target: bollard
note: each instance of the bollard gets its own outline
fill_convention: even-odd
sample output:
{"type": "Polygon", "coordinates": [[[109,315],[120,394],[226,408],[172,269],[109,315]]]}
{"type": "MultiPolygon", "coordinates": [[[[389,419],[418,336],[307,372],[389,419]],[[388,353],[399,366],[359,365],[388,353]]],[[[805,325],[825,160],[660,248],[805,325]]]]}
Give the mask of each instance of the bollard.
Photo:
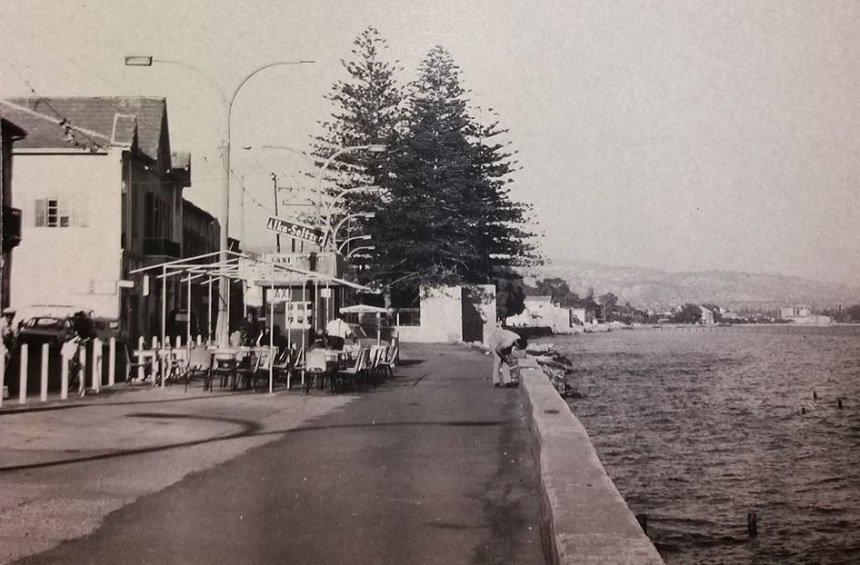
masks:
{"type": "Polygon", "coordinates": [[[19,404],[26,404],[27,388],[28,354],[28,344],[25,343],[20,346],[19,387],[19,404]]]}
{"type": "Polygon", "coordinates": [[[116,362],[116,337],[111,337],[109,341],[109,352],[108,375],[108,386],[112,386],[115,384],[116,362]]]}
{"type": "MultiPolygon", "coordinates": [[[[838,398],[837,401],[837,408],[841,410],[842,408],[843,410],[843,403],[841,398],[838,398]]],[[[2,378],[1,376],[0,378],[2,378]]]]}
{"type": "Polygon", "coordinates": [[[636,514],[635,516],[640,526],[645,534],[648,535],[647,525],[648,521],[648,514],[643,513],[641,514],[636,514]]]}
{"type": "Polygon", "coordinates": [[[806,408],[807,407],[803,406],[801,408],[801,414],[804,415],[806,414],[806,408]]]}
{"type": "Polygon", "coordinates": [[[69,357],[65,350],[61,350],[61,383],[60,396],[61,400],[66,400],[68,397],[69,373],[69,357]]]}
{"type": "Polygon", "coordinates": [[[49,358],[49,344],[45,342],[42,346],[41,356],[40,377],[40,401],[43,402],[47,401],[48,391],[48,380],[49,358]]]}
{"type": "Polygon", "coordinates": [[[813,387],[812,392],[812,394],[813,400],[817,400],[818,398],[816,390],[813,387]]]}
{"type": "Polygon", "coordinates": [[[91,387],[95,393],[100,393],[101,377],[101,370],[102,344],[100,339],[97,338],[93,340],[92,364],[91,371],[91,387]]]}
{"type": "Polygon", "coordinates": [[[757,512],[748,512],[747,517],[747,521],[748,537],[757,537],[757,512]]]}

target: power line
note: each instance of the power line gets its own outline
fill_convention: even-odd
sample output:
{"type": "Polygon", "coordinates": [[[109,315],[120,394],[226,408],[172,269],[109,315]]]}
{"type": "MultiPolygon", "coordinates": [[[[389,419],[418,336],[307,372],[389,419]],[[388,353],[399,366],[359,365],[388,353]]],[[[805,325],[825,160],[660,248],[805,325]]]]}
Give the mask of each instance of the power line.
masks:
{"type": "MultiPolygon", "coordinates": [[[[54,122],[64,130],[64,136],[67,141],[76,145],[81,145],[74,136],[73,130],[78,131],[90,140],[90,149],[103,147],[93,139],[92,136],[102,137],[109,140],[106,136],[90,130],[73,125],[70,120],[52,105],[47,97],[41,96],[23,74],[6,58],[1,58],[9,67],[25,84],[34,96],[54,113],[60,120],[54,122]]],[[[49,117],[34,110],[6,101],[2,102],[24,112],[53,121],[49,117]]]]}

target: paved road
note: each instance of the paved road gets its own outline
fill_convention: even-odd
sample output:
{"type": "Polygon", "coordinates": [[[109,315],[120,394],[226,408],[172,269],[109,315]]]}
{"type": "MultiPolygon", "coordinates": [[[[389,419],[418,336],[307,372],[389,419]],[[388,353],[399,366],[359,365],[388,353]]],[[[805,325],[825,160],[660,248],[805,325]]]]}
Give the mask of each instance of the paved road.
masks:
{"type": "Polygon", "coordinates": [[[21,561],[31,563],[543,563],[538,520],[537,473],[530,451],[530,440],[516,389],[495,389],[483,379],[491,361],[478,352],[460,347],[439,345],[408,348],[396,379],[365,394],[361,398],[284,434],[282,438],[253,449],[211,469],[192,474],[177,483],[106,516],[104,524],[92,534],[21,561]]]}

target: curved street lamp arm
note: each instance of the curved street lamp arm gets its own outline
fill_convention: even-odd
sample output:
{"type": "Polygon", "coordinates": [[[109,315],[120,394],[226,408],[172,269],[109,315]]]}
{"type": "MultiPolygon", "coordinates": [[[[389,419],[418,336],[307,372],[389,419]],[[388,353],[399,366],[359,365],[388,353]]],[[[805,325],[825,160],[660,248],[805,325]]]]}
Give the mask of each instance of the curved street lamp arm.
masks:
{"type": "Polygon", "coordinates": [[[353,249],[347,254],[347,258],[349,258],[353,256],[356,252],[368,250],[374,250],[377,248],[374,246],[361,246],[353,249]]]}
{"type": "Polygon", "coordinates": [[[238,84],[235,88],[229,100],[229,105],[231,106],[242,87],[256,74],[266,69],[277,66],[311,64],[316,61],[311,60],[295,60],[291,61],[280,61],[266,64],[258,67],[246,74],[242,80],[238,84]]]}
{"type": "Polygon", "coordinates": [[[369,218],[375,217],[371,214],[365,213],[360,212],[358,213],[350,214],[341,219],[338,223],[334,228],[332,232],[331,238],[333,247],[338,248],[337,235],[340,229],[344,223],[351,219],[362,217],[369,218]]]}
{"type": "Polygon", "coordinates": [[[366,234],[363,235],[355,236],[346,239],[341,243],[337,249],[337,253],[341,253],[343,248],[351,241],[365,240],[370,240],[372,235],[366,234]]]}
{"type": "Polygon", "coordinates": [[[225,107],[229,104],[224,90],[213,80],[211,76],[195,66],[181,61],[166,59],[160,59],[152,58],[153,63],[159,63],[173,65],[191,70],[207,81],[219,95],[225,107]]]}

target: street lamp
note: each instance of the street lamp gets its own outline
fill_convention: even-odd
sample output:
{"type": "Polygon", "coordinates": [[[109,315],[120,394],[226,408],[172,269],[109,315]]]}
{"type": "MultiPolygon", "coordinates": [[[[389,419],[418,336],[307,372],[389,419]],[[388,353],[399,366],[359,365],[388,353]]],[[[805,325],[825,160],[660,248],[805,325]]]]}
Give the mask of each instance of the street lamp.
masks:
{"type": "MultiPolygon", "coordinates": [[[[327,202],[325,214],[326,218],[326,243],[331,244],[333,248],[336,248],[336,243],[334,235],[338,228],[332,230],[331,219],[335,205],[348,193],[361,192],[376,193],[384,191],[380,186],[369,185],[354,187],[348,187],[342,190],[327,202]]],[[[374,215],[365,217],[374,217],[376,213],[368,212],[374,215]]]]}
{"type": "Polygon", "coordinates": [[[353,249],[347,254],[347,258],[350,258],[357,254],[357,252],[362,251],[371,251],[376,249],[376,246],[361,246],[353,249]]]}
{"type": "MultiPolygon", "coordinates": [[[[221,225],[220,238],[220,259],[222,263],[227,260],[229,224],[230,180],[230,161],[231,127],[232,106],[240,90],[253,76],[266,69],[277,66],[297,65],[315,63],[311,60],[278,61],[266,64],[257,67],[245,75],[234,88],[229,98],[225,94],[223,90],[215,83],[209,75],[192,65],[178,61],[157,59],[152,56],[131,55],[125,57],[125,66],[137,66],[150,67],[155,63],[176,65],[194,71],[207,80],[220,96],[225,106],[225,135],[223,151],[223,160],[224,166],[221,208],[218,221],[221,225]]],[[[226,295],[229,291],[225,276],[220,278],[218,292],[218,317],[216,333],[219,344],[226,345],[229,329],[226,295]]]]}
{"type": "Polygon", "coordinates": [[[345,239],[337,249],[338,253],[341,253],[343,249],[346,245],[352,241],[367,240],[373,239],[370,234],[365,234],[363,235],[355,236],[345,239]]]}
{"type": "Polygon", "coordinates": [[[337,225],[334,229],[332,235],[332,243],[333,247],[338,247],[337,242],[337,234],[340,229],[344,223],[351,219],[360,217],[370,219],[374,218],[377,214],[374,212],[360,212],[358,213],[350,214],[342,219],[337,225]]]}
{"type": "MultiPolygon", "coordinates": [[[[368,144],[364,145],[348,146],[339,149],[332,154],[324,163],[317,173],[316,195],[318,200],[316,208],[316,214],[318,223],[322,223],[321,203],[322,195],[322,184],[325,172],[336,158],[348,152],[366,150],[375,153],[381,153],[387,150],[386,146],[382,144],[368,144]]],[[[327,223],[328,230],[327,235],[331,233],[330,218],[330,211],[329,211],[327,223]]],[[[341,197],[346,191],[352,190],[348,188],[336,197],[335,200],[341,197]]]]}

